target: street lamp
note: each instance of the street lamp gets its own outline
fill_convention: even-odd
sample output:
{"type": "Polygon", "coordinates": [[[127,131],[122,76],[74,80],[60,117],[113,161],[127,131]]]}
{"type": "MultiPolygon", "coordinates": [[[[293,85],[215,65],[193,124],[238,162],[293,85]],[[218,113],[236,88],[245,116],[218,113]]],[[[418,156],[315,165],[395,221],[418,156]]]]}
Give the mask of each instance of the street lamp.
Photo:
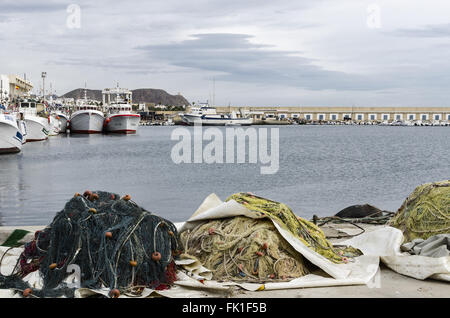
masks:
{"type": "Polygon", "coordinates": [[[47,75],[47,73],[46,72],[42,72],[41,75],[43,82],[43,101],[45,104],[45,79],[47,75]]]}

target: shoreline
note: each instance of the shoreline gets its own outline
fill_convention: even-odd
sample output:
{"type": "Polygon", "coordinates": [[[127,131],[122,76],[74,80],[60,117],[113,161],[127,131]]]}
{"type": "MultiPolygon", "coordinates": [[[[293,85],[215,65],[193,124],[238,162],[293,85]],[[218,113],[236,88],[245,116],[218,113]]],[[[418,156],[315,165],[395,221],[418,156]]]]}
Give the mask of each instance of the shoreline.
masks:
{"type": "MultiPolygon", "coordinates": [[[[318,287],[278,290],[249,291],[242,289],[234,290],[231,294],[225,297],[234,298],[450,298],[449,283],[432,279],[420,280],[399,274],[393,271],[380,262],[380,266],[379,287],[370,287],[366,285],[334,286],[326,287],[318,287]]],[[[321,227],[327,236],[342,236],[342,238],[334,238],[329,240],[334,244],[338,244],[341,241],[347,239],[345,236],[354,235],[359,231],[354,227],[347,224],[334,224],[321,227]]],[[[33,239],[35,231],[45,228],[45,226],[0,226],[0,242],[3,243],[10,234],[15,230],[23,230],[30,231],[19,242],[27,242],[33,239]]],[[[384,225],[373,225],[363,224],[364,229],[373,229],[384,225]]],[[[178,228],[185,222],[174,223],[178,228]]]]}

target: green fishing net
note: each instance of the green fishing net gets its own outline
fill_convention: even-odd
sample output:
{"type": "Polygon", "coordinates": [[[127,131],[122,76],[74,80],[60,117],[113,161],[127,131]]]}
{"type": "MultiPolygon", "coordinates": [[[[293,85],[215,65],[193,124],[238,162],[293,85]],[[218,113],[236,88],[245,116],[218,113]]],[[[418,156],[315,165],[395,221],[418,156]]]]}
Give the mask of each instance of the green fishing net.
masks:
{"type": "Polygon", "coordinates": [[[432,183],[428,183],[418,186],[408,198],[404,202],[390,222],[389,225],[397,228],[403,231],[405,242],[409,242],[417,238],[425,239],[438,234],[450,233],[450,180],[432,183]]]}

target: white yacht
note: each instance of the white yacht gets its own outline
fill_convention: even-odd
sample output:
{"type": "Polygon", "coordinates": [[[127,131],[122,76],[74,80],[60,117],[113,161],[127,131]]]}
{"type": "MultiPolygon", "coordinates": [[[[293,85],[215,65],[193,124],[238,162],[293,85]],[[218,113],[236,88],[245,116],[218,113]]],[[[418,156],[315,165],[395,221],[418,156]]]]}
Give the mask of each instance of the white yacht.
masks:
{"type": "Polygon", "coordinates": [[[38,116],[37,111],[37,105],[36,101],[32,100],[25,100],[20,102],[19,103],[19,112],[23,118],[25,122],[27,135],[26,140],[28,142],[36,141],[40,141],[48,139],[49,131],[50,129],[49,124],[49,120],[50,119],[38,116]]]}
{"type": "Polygon", "coordinates": [[[136,133],[140,120],[140,115],[132,112],[132,108],[131,104],[122,100],[118,96],[115,102],[109,105],[107,110],[107,114],[105,122],[105,132],[110,133],[119,133],[132,134],[136,133]]]}
{"type": "Polygon", "coordinates": [[[75,107],[75,112],[71,114],[69,125],[70,132],[73,133],[87,134],[102,133],[105,118],[103,112],[95,105],[89,105],[86,103],[82,103],[84,104],[75,107]]]}
{"type": "Polygon", "coordinates": [[[21,151],[23,142],[23,134],[22,136],[19,120],[15,117],[17,115],[6,112],[2,107],[0,110],[0,154],[9,153],[16,153],[21,151]]]}
{"type": "Polygon", "coordinates": [[[184,123],[188,125],[200,124],[206,126],[245,126],[252,125],[254,119],[243,117],[238,117],[234,111],[230,114],[217,114],[215,107],[205,106],[199,107],[192,107],[190,113],[186,113],[181,116],[184,123]]]}

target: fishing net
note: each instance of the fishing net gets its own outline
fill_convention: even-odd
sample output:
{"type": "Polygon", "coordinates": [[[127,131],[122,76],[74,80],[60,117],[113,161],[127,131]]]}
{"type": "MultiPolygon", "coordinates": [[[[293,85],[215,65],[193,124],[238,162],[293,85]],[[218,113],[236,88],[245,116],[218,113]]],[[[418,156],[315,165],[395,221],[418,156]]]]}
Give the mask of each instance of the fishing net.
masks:
{"type": "Polygon", "coordinates": [[[180,236],[185,252],[199,259],[206,268],[212,270],[213,279],[221,281],[225,280],[240,281],[258,281],[270,279],[283,279],[300,277],[308,273],[303,257],[291,247],[289,243],[280,235],[271,221],[267,219],[253,219],[241,216],[202,222],[193,229],[182,232],[180,236]]]}
{"type": "Polygon", "coordinates": [[[172,223],[143,209],[130,199],[129,195],[122,197],[114,193],[99,191],[93,192],[87,191],[82,195],[76,194],[55,217],[50,225],[43,230],[36,232],[34,240],[26,244],[13,273],[9,276],[0,276],[0,288],[15,288],[23,291],[28,285],[22,280],[30,273],[38,270],[43,280],[43,289],[33,291],[33,295],[48,296],[64,295],[69,297],[73,296],[75,288],[71,288],[65,281],[71,273],[67,269],[72,263],[80,267],[80,286],[93,289],[108,288],[114,292],[109,295],[115,297],[122,293],[137,293],[146,287],[158,290],[168,288],[176,279],[176,269],[173,257],[181,254],[177,230],[172,223]]]}
{"type": "Polygon", "coordinates": [[[327,240],[322,230],[312,223],[301,218],[297,218],[286,205],[247,193],[238,193],[229,197],[226,201],[233,200],[243,205],[250,210],[258,212],[268,218],[254,219],[242,216],[204,221],[196,225],[193,229],[184,231],[179,235],[186,253],[197,258],[209,269],[213,272],[213,278],[217,280],[250,281],[265,281],[271,278],[275,280],[300,277],[309,273],[312,265],[283,238],[274,225],[272,220],[289,231],[306,245],[336,264],[349,262],[349,257],[354,257],[363,254],[358,250],[348,246],[335,247],[327,240]]]}
{"type": "MultiPolygon", "coordinates": [[[[344,250],[333,247],[332,243],[327,240],[325,235],[321,229],[313,223],[296,216],[288,206],[284,204],[247,193],[238,193],[230,196],[226,201],[233,200],[243,205],[249,210],[258,212],[268,217],[277,222],[281,226],[289,231],[307,246],[334,263],[345,263],[347,260],[347,256],[344,256],[343,253],[350,253],[350,248],[344,250]]],[[[352,253],[348,256],[358,256],[359,253],[352,253]]]]}
{"type": "Polygon", "coordinates": [[[441,234],[450,233],[450,180],[424,184],[418,186],[408,198],[404,202],[390,222],[389,225],[397,228],[403,231],[405,242],[409,242],[415,239],[420,238],[425,240],[434,235],[441,234]]]}

